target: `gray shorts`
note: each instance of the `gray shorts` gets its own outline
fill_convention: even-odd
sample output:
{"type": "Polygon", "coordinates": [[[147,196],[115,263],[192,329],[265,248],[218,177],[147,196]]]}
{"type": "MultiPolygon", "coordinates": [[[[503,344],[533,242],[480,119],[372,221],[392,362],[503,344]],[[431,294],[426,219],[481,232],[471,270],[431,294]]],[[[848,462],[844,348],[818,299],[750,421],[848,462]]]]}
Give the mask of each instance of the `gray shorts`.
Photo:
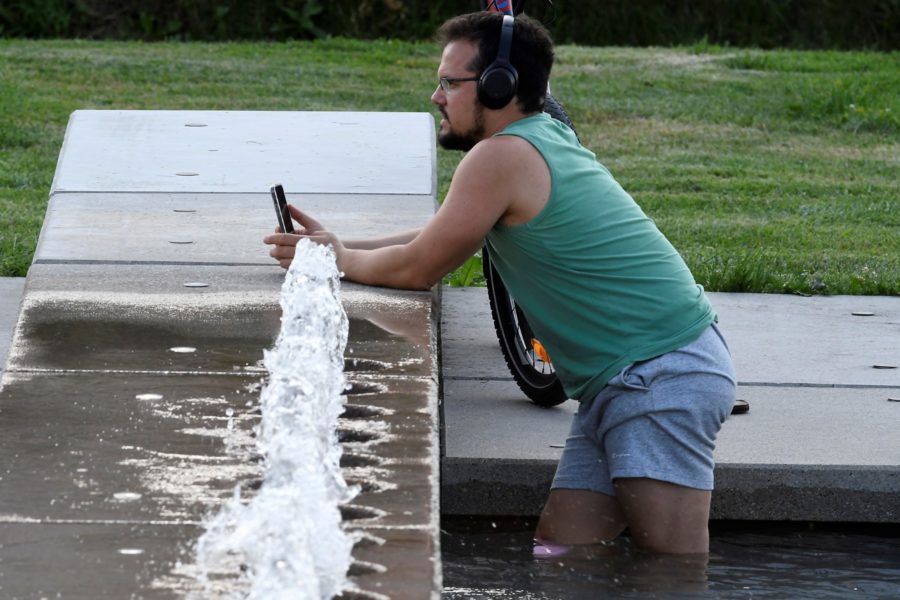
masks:
{"type": "Polygon", "coordinates": [[[649,478],[696,489],[713,490],[713,478],[715,437],[734,405],[736,381],[729,350],[717,327],[712,324],[697,340],[679,349],[649,360],[633,363],[610,380],[593,401],[582,403],[574,419],[552,486],[556,488],[589,490],[615,496],[613,480],[620,478],[649,478]]]}

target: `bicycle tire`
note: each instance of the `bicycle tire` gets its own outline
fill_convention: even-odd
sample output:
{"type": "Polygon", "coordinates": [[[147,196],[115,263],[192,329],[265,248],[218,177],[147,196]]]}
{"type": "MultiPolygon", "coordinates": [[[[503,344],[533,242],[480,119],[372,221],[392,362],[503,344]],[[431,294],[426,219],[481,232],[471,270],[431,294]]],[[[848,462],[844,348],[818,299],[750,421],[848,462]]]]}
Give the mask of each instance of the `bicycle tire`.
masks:
{"type": "Polygon", "coordinates": [[[553,118],[565,124],[570,127],[577,137],[577,132],[568,114],[564,108],[555,98],[552,94],[548,92],[545,99],[544,111],[553,118]]]}
{"type": "Polygon", "coordinates": [[[518,387],[531,401],[540,406],[551,407],[565,402],[567,397],[558,378],[549,363],[537,360],[530,343],[533,335],[525,317],[513,298],[508,292],[501,278],[491,262],[487,245],[482,252],[483,269],[486,281],[492,318],[504,360],[518,387]],[[539,361],[541,368],[536,367],[539,361]]]}
{"type": "MultiPolygon", "coordinates": [[[[505,362],[519,388],[531,401],[540,406],[549,407],[559,405],[567,400],[567,396],[551,364],[538,359],[531,343],[534,335],[525,315],[509,293],[499,274],[492,264],[488,247],[484,246],[482,253],[482,263],[494,327],[505,362]]],[[[548,91],[544,109],[550,116],[564,123],[575,131],[574,127],[568,115],[559,102],[548,91]]]]}

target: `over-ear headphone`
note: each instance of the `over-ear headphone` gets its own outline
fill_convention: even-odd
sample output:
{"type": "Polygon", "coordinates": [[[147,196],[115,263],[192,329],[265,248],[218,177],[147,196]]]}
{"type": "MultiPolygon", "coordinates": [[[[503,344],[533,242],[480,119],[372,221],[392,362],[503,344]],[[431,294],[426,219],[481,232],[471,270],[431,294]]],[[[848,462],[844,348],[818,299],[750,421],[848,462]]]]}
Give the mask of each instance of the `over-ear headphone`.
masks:
{"type": "Polygon", "coordinates": [[[482,105],[489,109],[500,109],[506,106],[515,97],[518,84],[518,73],[509,60],[512,42],[514,19],[511,15],[503,15],[502,26],[499,47],[496,59],[482,72],[477,84],[477,96],[482,105]]]}

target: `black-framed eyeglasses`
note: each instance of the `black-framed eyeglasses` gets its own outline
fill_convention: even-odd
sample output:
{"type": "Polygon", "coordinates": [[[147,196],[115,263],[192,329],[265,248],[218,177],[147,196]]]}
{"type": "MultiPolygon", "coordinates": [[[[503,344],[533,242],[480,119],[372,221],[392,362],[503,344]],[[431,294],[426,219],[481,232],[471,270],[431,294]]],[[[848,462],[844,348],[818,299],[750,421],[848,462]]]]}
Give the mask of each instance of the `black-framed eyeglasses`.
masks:
{"type": "Polygon", "coordinates": [[[470,81],[476,81],[480,79],[479,75],[474,77],[456,78],[447,78],[445,77],[439,78],[439,86],[444,93],[448,93],[451,89],[451,85],[456,83],[470,81]]]}

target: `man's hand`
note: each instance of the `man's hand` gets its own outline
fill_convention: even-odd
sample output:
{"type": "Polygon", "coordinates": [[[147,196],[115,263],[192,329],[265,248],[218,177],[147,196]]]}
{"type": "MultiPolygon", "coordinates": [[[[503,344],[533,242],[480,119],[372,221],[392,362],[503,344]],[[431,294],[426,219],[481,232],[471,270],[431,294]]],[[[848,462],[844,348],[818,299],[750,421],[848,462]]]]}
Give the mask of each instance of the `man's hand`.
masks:
{"type": "Polygon", "coordinates": [[[276,228],[276,232],[263,238],[263,242],[273,246],[269,255],[279,262],[282,268],[288,269],[294,258],[297,244],[302,239],[307,238],[319,244],[333,246],[338,262],[338,266],[340,269],[340,261],[344,248],[335,234],[327,231],[318,221],[291,205],[287,206],[292,217],[301,226],[295,234],[282,233],[280,228],[276,228]]]}

